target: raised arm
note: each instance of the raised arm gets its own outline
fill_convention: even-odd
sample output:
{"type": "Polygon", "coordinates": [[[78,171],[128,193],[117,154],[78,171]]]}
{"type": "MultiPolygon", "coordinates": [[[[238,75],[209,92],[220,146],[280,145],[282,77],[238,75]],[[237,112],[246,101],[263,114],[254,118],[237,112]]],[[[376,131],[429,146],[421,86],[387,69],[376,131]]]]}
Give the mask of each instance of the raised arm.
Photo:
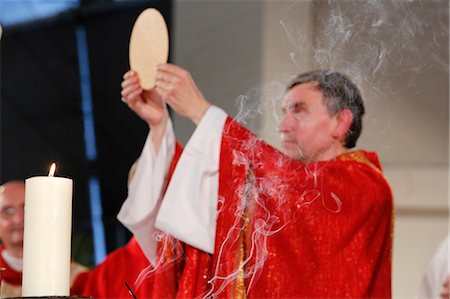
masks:
{"type": "Polygon", "coordinates": [[[123,81],[121,85],[122,89],[121,96],[122,94],[122,99],[128,106],[132,110],[149,125],[150,129],[151,138],[155,147],[156,154],[158,152],[163,137],[165,133],[165,126],[168,118],[168,114],[165,103],[164,103],[159,95],[154,88],[147,90],[143,89],[140,83],[139,77],[137,73],[133,71],[127,71],[123,77],[123,81]]]}
{"type": "Polygon", "coordinates": [[[175,137],[165,104],[155,89],[147,90],[142,89],[136,72],[130,71],[125,74],[122,84],[122,100],[142,119],[150,126],[150,133],[146,141],[140,157],[137,162],[136,171],[128,186],[128,196],[117,217],[134,235],[148,259],[155,265],[157,247],[157,241],[154,237],[159,233],[154,227],[154,223],[161,201],[168,178],[169,168],[174,159],[176,144],[175,137]]]}

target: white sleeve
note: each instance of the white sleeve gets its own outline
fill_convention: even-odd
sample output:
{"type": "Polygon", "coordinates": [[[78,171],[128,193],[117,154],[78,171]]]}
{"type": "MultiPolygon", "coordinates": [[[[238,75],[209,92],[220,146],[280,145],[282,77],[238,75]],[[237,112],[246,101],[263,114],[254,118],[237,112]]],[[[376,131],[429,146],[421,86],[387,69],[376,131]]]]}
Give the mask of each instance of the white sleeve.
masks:
{"type": "Polygon", "coordinates": [[[190,245],[209,253],[213,253],[216,227],[216,212],[218,197],[218,175],[222,132],[227,116],[225,112],[218,107],[212,106],[207,111],[185,147],[176,167],[163,200],[155,223],[155,227],[190,245]]]}
{"type": "Polygon", "coordinates": [[[121,208],[117,216],[118,220],[133,233],[147,258],[154,266],[157,252],[157,242],[155,238],[157,231],[154,226],[155,218],[158,213],[163,191],[168,174],[169,168],[175,152],[175,137],[171,121],[168,119],[164,136],[157,155],[149,133],[137,165],[136,171],[129,185],[128,192],[128,196],[121,208]]]}

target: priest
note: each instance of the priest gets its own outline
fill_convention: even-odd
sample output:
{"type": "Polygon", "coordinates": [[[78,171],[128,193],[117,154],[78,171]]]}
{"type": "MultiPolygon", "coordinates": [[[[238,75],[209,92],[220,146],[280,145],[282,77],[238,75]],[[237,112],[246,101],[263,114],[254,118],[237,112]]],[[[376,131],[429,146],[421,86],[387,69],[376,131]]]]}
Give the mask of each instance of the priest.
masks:
{"type": "Polygon", "coordinates": [[[196,86],[188,71],[171,64],[158,65],[155,89],[148,91],[141,88],[137,74],[132,72],[125,73],[121,94],[129,107],[148,123],[151,129],[127,199],[118,217],[135,235],[147,257],[156,269],[172,261],[160,253],[171,249],[184,248],[185,264],[179,275],[177,297],[265,298],[391,298],[391,272],[393,209],[391,190],[383,174],[376,153],[360,150],[352,150],[361,132],[364,108],[360,92],[347,77],[337,72],[322,70],[300,74],[289,83],[281,108],[284,114],[279,130],[284,152],[280,153],[226,115],[220,108],[210,105],[196,86]],[[167,189],[163,188],[167,179],[167,170],[175,153],[175,138],[162,98],[179,114],[194,122],[197,128],[180,157],[167,189]],[[174,241],[161,243],[168,238],[174,241]]]}

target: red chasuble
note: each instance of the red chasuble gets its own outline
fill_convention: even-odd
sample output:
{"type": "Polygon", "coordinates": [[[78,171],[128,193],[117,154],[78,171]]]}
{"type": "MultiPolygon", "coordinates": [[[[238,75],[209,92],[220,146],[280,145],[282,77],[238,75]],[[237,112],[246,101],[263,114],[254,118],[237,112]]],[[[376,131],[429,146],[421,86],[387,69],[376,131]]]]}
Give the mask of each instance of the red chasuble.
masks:
{"type": "Polygon", "coordinates": [[[330,161],[306,164],[290,159],[258,139],[251,133],[229,118],[223,132],[220,161],[218,213],[214,254],[210,255],[188,246],[185,253],[186,257],[184,270],[180,279],[177,297],[182,298],[204,297],[229,298],[391,298],[391,269],[393,218],[393,205],[390,187],[382,174],[376,154],[363,151],[357,151],[344,154],[330,161]]]}
{"type": "Polygon", "coordinates": [[[135,238],[132,238],[127,245],[116,250],[109,254],[103,262],[91,271],[80,274],[74,283],[71,290],[71,294],[83,296],[87,296],[98,299],[101,298],[132,298],[125,284],[126,281],[138,298],[169,298],[174,296],[176,288],[176,278],[172,277],[174,269],[173,267],[164,272],[146,279],[139,288],[134,287],[134,283],[141,271],[148,267],[149,263],[147,259],[141,250],[135,238]]]}
{"type": "Polygon", "coordinates": [[[4,249],[3,245],[0,245],[0,267],[4,267],[6,269],[5,270],[2,274],[2,281],[4,281],[11,285],[21,287],[22,281],[22,272],[15,271],[15,270],[11,268],[3,258],[2,253],[4,249]]]}

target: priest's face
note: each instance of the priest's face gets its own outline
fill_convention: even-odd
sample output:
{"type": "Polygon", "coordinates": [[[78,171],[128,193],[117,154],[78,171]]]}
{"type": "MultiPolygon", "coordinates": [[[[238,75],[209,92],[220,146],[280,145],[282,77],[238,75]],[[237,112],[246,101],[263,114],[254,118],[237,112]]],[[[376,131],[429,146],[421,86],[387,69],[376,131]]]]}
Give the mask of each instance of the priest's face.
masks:
{"type": "Polygon", "coordinates": [[[9,182],[0,187],[0,237],[6,249],[12,249],[13,248],[18,249],[22,247],[23,243],[24,219],[24,208],[25,188],[23,183],[19,182],[9,182]]]}
{"type": "Polygon", "coordinates": [[[335,140],[333,137],[333,131],[336,125],[336,116],[331,116],[324,101],[322,92],[318,88],[316,82],[310,82],[297,85],[288,91],[283,101],[282,107],[284,115],[283,120],[279,127],[280,135],[285,154],[294,159],[305,161],[313,161],[326,160],[331,159],[333,154],[335,145],[335,140]]]}

